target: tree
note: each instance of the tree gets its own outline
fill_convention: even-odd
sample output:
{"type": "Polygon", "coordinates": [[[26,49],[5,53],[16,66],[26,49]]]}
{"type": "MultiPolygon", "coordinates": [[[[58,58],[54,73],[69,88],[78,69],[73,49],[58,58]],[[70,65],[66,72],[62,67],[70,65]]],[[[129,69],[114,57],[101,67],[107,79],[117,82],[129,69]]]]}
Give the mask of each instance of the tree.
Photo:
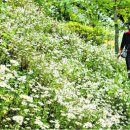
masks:
{"type": "Polygon", "coordinates": [[[100,10],[101,14],[103,14],[111,18],[111,20],[115,21],[114,22],[115,38],[115,53],[117,54],[119,50],[118,37],[119,39],[119,25],[122,21],[124,23],[128,21],[128,19],[130,16],[130,0],[124,0],[126,1],[118,0],[92,0],[92,2],[96,3],[94,4],[97,8],[98,5],[98,10],[100,10]]]}
{"type": "Polygon", "coordinates": [[[119,30],[117,20],[118,22],[117,11],[117,0],[114,0],[114,16],[115,30],[115,53],[118,54],[119,47],[118,40],[119,34],[119,30]]]}

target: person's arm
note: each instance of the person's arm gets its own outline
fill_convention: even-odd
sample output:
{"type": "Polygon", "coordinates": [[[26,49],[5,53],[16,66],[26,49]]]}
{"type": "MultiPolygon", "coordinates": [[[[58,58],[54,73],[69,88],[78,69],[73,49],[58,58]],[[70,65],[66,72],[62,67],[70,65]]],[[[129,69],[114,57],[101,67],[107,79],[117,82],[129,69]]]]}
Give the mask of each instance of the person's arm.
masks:
{"type": "Polygon", "coordinates": [[[121,53],[126,43],[126,34],[124,32],[122,39],[121,45],[120,47],[120,51],[121,53]]]}
{"type": "Polygon", "coordinates": [[[118,58],[119,58],[125,45],[126,43],[126,36],[124,32],[122,39],[121,45],[119,51],[118,58]]]}

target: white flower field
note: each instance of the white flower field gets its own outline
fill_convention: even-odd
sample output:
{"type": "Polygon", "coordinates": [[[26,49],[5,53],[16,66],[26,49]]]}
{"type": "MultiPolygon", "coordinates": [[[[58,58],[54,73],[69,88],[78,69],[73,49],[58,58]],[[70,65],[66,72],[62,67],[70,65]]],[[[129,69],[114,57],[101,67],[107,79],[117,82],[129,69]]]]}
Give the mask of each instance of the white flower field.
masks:
{"type": "Polygon", "coordinates": [[[130,129],[130,81],[127,80],[127,74],[124,60],[117,61],[114,53],[114,49],[109,45],[105,44],[99,45],[93,45],[91,41],[86,42],[76,34],[67,29],[64,22],[59,22],[45,15],[44,10],[39,8],[35,3],[30,0],[21,0],[21,2],[14,2],[11,0],[8,2],[0,5],[1,6],[0,19],[0,129],[10,130],[41,130],[52,129],[59,130],[64,129],[77,130],[81,129],[83,130],[92,129],[94,130],[115,129],[119,130],[130,129]]]}

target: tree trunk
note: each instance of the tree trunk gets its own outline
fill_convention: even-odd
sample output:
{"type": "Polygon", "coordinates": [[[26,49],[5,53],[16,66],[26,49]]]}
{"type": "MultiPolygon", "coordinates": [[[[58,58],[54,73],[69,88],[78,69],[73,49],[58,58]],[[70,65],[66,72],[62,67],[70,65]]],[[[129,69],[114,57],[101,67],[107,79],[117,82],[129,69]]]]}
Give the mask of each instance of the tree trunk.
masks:
{"type": "Polygon", "coordinates": [[[116,1],[118,0],[114,0],[115,4],[114,9],[114,16],[115,30],[115,53],[118,54],[119,50],[118,37],[119,39],[119,30],[117,20],[118,20],[117,15],[117,10],[116,1]]]}

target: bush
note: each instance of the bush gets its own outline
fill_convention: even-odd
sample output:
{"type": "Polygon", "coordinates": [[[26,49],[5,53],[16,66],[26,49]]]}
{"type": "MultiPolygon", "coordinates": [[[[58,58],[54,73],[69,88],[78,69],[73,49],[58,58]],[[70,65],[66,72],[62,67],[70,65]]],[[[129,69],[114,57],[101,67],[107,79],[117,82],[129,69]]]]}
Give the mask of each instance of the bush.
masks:
{"type": "Polygon", "coordinates": [[[69,22],[67,25],[67,26],[72,32],[76,32],[80,37],[85,39],[86,43],[88,41],[92,41],[92,43],[99,45],[105,43],[106,39],[107,41],[111,39],[110,36],[110,34],[106,32],[102,29],[97,27],[94,28],[90,26],[86,26],[76,22],[69,22]]]}

